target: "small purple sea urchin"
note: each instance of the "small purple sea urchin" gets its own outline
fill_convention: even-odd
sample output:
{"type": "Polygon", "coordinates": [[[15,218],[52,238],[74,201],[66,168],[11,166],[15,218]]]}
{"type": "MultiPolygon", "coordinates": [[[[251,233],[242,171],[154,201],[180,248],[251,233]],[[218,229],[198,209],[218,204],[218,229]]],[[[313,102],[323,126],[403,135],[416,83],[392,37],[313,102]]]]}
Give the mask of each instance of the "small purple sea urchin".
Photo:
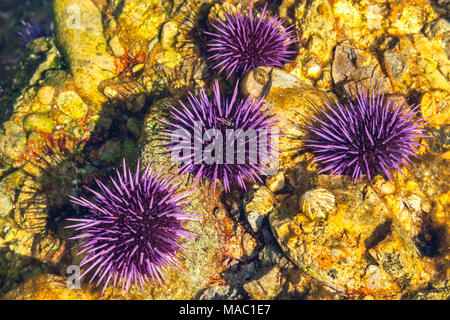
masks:
{"type": "Polygon", "coordinates": [[[167,135],[167,147],[172,153],[172,157],[182,163],[180,170],[180,174],[189,173],[195,177],[194,185],[201,179],[212,181],[215,189],[217,179],[221,181],[226,191],[230,191],[230,184],[236,183],[245,190],[245,179],[254,182],[261,181],[259,175],[269,162],[276,148],[275,138],[278,137],[278,130],[273,126],[279,121],[262,110],[263,103],[261,98],[253,102],[251,96],[244,100],[238,98],[238,82],[231,97],[224,97],[220,92],[218,81],[216,80],[214,86],[214,96],[209,98],[203,89],[198,97],[190,93],[187,98],[187,105],[180,101],[181,111],[171,105],[171,117],[169,121],[159,120],[168,126],[164,131],[167,135]]]}
{"type": "Polygon", "coordinates": [[[355,183],[365,175],[369,181],[377,174],[383,173],[391,180],[390,170],[395,169],[402,173],[399,165],[403,164],[407,166],[411,163],[410,157],[416,157],[417,147],[422,145],[415,141],[419,138],[428,136],[421,134],[425,130],[419,128],[424,125],[423,118],[412,120],[418,107],[401,109],[403,101],[397,105],[391,100],[385,100],[384,95],[372,91],[372,97],[359,89],[356,101],[348,101],[348,105],[325,103],[327,108],[320,108],[313,110],[310,123],[306,126],[309,132],[305,142],[306,150],[314,154],[314,161],[322,166],[321,173],[326,172],[336,175],[346,174],[352,177],[355,183]]]}
{"type": "Polygon", "coordinates": [[[218,19],[212,24],[215,30],[214,32],[204,32],[212,38],[207,44],[208,48],[207,51],[212,55],[208,58],[214,62],[214,69],[220,68],[219,73],[226,69],[228,73],[227,79],[235,72],[242,74],[251,69],[261,66],[283,67],[283,64],[291,60],[291,56],[296,52],[289,48],[296,42],[297,42],[292,25],[286,28],[281,27],[284,21],[275,17],[268,19],[266,16],[267,3],[261,14],[260,18],[254,17],[252,11],[252,6],[250,5],[248,17],[238,12],[234,16],[225,12],[226,22],[218,19]]]}
{"type": "Polygon", "coordinates": [[[176,192],[178,184],[172,177],[161,178],[161,172],[156,174],[149,166],[141,173],[139,169],[139,161],[134,176],[123,161],[123,174],[116,170],[117,175],[115,179],[111,177],[113,187],[109,188],[96,179],[100,192],[89,189],[94,195],[94,200],[90,201],[84,198],[77,198],[70,196],[72,202],[89,209],[89,214],[83,219],[66,219],[77,223],[66,227],[84,231],[80,234],[70,239],[85,239],[77,246],[81,249],[78,254],[87,253],[79,266],[90,265],[83,273],[81,277],[94,270],[90,283],[98,276],[97,286],[104,280],[103,292],[112,279],[115,287],[120,280],[123,284],[121,289],[127,291],[133,282],[144,290],[143,285],[151,278],[155,284],[155,278],[161,286],[162,281],[168,283],[163,273],[168,266],[181,271],[181,264],[177,257],[179,249],[188,251],[176,241],[182,238],[190,238],[195,236],[183,228],[182,221],[197,220],[197,215],[186,214],[181,207],[188,200],[183,200],[190,192],[176,192]]]}
{"type": "Polygon", "coordinates": [[[20,45],[24,48],[32,41],[39,38],[51,36],[51,32],[50,27],[51,21],[49,17],[48,17],[45,22],[41,23],[35,18],[32,23],[28,22],[24,20],[21,20],[21,30],[17,32],[19,39],[20,45]]]}

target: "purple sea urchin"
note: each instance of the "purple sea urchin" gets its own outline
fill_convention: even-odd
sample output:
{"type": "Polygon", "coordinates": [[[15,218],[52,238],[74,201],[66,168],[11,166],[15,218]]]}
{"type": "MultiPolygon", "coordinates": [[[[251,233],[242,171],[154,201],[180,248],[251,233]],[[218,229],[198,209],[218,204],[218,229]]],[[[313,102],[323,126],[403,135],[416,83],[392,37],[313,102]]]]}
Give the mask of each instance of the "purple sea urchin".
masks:
{"type": "Polygon", "coordinates": [[[90,271],[95,270],[90,282],[98,277],[97,287],[101,281],[105,282],[103,292],[112,278],[115,287],[119,280],[123,282],[122,289],[128,291],[132,282],[143,289],[143,285],[151,278],[155,284],[155,279],[161,284],[167,281],[164,275],[166,267],[171,267],[177,270],[181,270],[181,264],[177,257],[179,249],[188,251],[176,241],[182,238],[195,237],[183,227],[182,222],[188,220],[196,220],[198,215],[186,214],[181,207],[188,200],[183,200],[190,192],[176,192],[178,184],[172,177],[161,178],[160,172],[156,174],[149,166],[140,174],[139,161],[134,176],[123,161],[123,174],[116,170],[117,175],[115,179],[111,177],[113,187],[109,188],[96,179],[100,192],[89,189],[95,196],[93,202],[83,198],[77,198],[70,196],[73,203],[88,208],[89,214],[83,219],[66,219],[77,223],[66,227],[84,231],[80,234],[70,239],[85,239],[79,246],[80,250],[78,254],[87,253],[79,266],[91,265],[82,273],[81,278],[90,271]]]}
{"type": "Polygon", "coordinates": [[[276,16],[270,19],[266,18],[266,4],[259,18],[254,17],[252,11],[252,6],[250,5],[248,17],[238,12],[234,16],[225,12],[226,22],[218,19],[212,24],[215,30],[214,32],[204,32],[212,38],[207,44],[208,48],[207,51],[211,54],[208,58],[214,62],[214,69],[220,68],[219,73],[226,69],[228,73],[227,79],[235,72],[242,74],[251,69],[261,66],[283,67],[284,63],[288,62],[295,52],[289,48],[297,41],[294,32],[292,25],[286,28],[282,27],[284,20],[278,19],[276,16]]]}
{"type": "Polygon", "coordinates": [[[32,41],[39,38],[51,36],[50,26],[51,22],[50,18],[47,18],[45,22],[41,23],[35,18],[32,23],[28,22],[24,20],[21,20],[21,30],[17,32],[19,39],[20,45],[24,48],[32,41]]]}
{"type": "Polygon", "coordinates": [[[305,149],[314,155],[314,161],[322,166],[321,173],[326,172],[337,175],[345,174],[351,176],[355,182],[362,179],[364,175],[370,180],[377,174],[384,173],[387,178],[391,179],[390,169],[395,169],[401,172],[399,165],[403,164],[407,166],[411,162],[410,157],[415,157],[416,147],[422,145],[415,141],[421,137],[426,137],[420,127],[424,125],[423,118],[412,120],[418,107],[401,109],[403,101],[397,105],[391,100],[385,101],[384,95],[372,91],[372,97],[359,89],[356,101],[348,101],[348,105],[336,103],[325,103],[327,108],[320,108],[313,111],[310,124],[306,126],[309,131],[308,136],[305,140],[305,149]]]}
{"type": "Polygon", "coordinates": [[[181,111],[171,105],[171,119],[167,121],[159,120],[168,126],[164,131],[167,135],[167,146],[175,160],[182,162],[180,173],[191,173],[195,178],[195,184],[202,178],[213,182],[215,188],[217,179],[221,181],[226,191],[230,191],[230,184],[236,183],[245,190],[245,179],[254,182],[261,181],[259,175],[269,162],[275,150],[276,143],[275,139],[278,135],[278,130],[273,126],[279,121],[262,110],[263,103],[261,98],[253,102],[251,96],[244,100],[238,98],[238,82],[231,97],[224,97],[220,92],[218,81],[216,80],[214,86],[214,96],[209,98],[203,89],[198,98],[190,93],[187,98],[187,105],[180,101],[181,111]]]}

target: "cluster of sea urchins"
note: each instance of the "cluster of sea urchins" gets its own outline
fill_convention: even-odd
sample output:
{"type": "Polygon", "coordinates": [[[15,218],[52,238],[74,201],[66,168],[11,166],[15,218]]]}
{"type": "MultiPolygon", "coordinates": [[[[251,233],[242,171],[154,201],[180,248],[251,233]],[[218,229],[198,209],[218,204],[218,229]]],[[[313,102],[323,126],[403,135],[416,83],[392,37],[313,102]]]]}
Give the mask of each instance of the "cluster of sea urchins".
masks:
{"type": "Polygon", "coordinates": [[[185,213],[182,208],[183,204],[187,202],[185,198],[190,192],[177,192],[178,184],[171,176],[162,178],[160,172],[156,173],[148,166],[141,174],[138,161],[136,172],[134,176],[123,161],[123,174],[116,170],[117,175],[115,179],[111,177],[112,187],[110,188],[96,179],[100,192],[89,189],[94,195],[94,199],[90,201],[84,198],[71,197],[72,202],[87,208],[89,212],[86,217],[79,219],[66,219],[75,223],[67,227],[83,232],[70,239],[84,239],[79,245],[79,254],[86,254],[79,267],[89,264],[88,268],[83,272],[82,277],[92,270],[94,271],[90,283],[97,277],[97,286],[104,280],[104,291],[110,281],[115,285],[122,280],[122,289],[127,291],[133,283],[143,289],[144,284],[151,280],[160,284],[167,281],[164,274],[167,267],[171,267],[177,270],[182,270],[181,264],[177,257],[179,249],[187,251],[178,241],[178,239],[195,237],[183,227],[183,221],[197,219],[196,215],[185,213]]]}
{"type": "Polygon", "coordinates": [[[275,139],[278,135],[278,130],[274,127],[278,120],[262,110],[262,98],[254,100],[250,95],[247,99],[238,99],[238,83],[236,83],[233,94],[228,97],[221,94],[217,79],[214,85],[214,95],[210,98],[203,89],[198,96],[188,95],[186,104],[180,101],[181,109],[171,106],[171,116],[169,121],[161,120],[167,127],[164,131],[167,135],[167,147],[181,164],[180,174],[189,173],[195,177],[194,184],[201,180],[208,180],[213,182],[214,190],[216,185],[216,180],[221,181],[226,192],[230,191],[230,185],[236,183],[245,190],[245,179],[254,182],[261,181],[259,176],[262,170],[268,165],[273,150],[276,146],[275,139]]]}
{"type": "Polygon", "coordinates": [[[253,16],[252,5],[250,4],[248,16],[243,15],[239,11],[235,14],[229,14],[225,13],[226,21],[218,19],[212,24],[214,28],[214,32],[204,32],[211,37],[207,45],[207,50],[210,55],[208,58],[213,62],[213,69],[219,69],[219,72],[226,70],[228,71],[227,80],[233,73],[242,74],[254,68],[261,66],[283,67],[283,64],[290,61],[295,52],[291,47],[297,41],[292,25],[286,28],[281,27],[285,21],[276,17],[266,18],[266,12],[267,4],[265,5],[259,18],[253,16]]]}
{"type": "MultiPolygon", "coordinates": [[[[179,249],[186,250],[177,240],[194,236],[182,226],[182,221],[196,219],[195,215],[187,215],[182,208],[187,192],[177,192],[177,185],[171,177],[162,178],[148,167],[141,174],[138,166],[134,177],[124,162],[122,175],[117,170],[117,179],[111,178],[113,188],[109,188],[97,180],[100,192],[89,189],[94,195],[93,201],[71,197],[73,202],[87,208],[90,212],[84,219],[69,219],[77,223],[68,227],[84,231],[71,239],[84,239],[80,246],[79,254],[86,253],[81,266],[90,264],[82,276],[95,269],[91,281],[98,277],[97,285],[104,280],[104,288],[112,281],[115,287],[118,281],[122,281],[122,288],[128,290],[132,283],[142,286],[151,279],[163,283],[165,267],[182,268],[177,257],[179,249]]],[[[180,101],[181,108],[171,107],[170,120],[161,120],[167,127],[163,130],[167,136],[165,142],[169,152],[181,161],[180,174],[188,173],[193,175],[196,183],[201,180],[221,181],[226,192],[230,191],[232,184],[236,183],[245,190],[245,181],[261,181],[259,173],[268,163],[278,132],[275,128],[277,119],[262,110],[262,99],[238,99],[238,83],[230,97],[222,95],[216,79],[212,98],[203,89],[197,97],[189,93],[186,104],[180,101]],[[257,136],[244,134],[253,130],[257,136]],[[255,145],[259,146],[255,150],[249,147],[255,145]]],[[[365,176],[370,180],[377,174],[382,173],[391,179],[390,169],[400,170],[400,164],[408,165],[420,145],[416,140],[424,136],[422,132],[423,118],[414,120],[416,108],[409,109],[396,105],[379,94],[368,95],[360,91],[356,101],[349,101],[347,105],[330,103],[324,108],[314,109],[310,118],[305,146],[321,167],[321,171],[336,175],[344,174],[352,177],[355,182],[365,176]]],[[[292,27],[284,29],[282,25],[283,21],[275,17],[268,19],[264,8],[259,18],[253,17],[251,5],[248,16],[225,14],[226,21],[217,20],[214,24],[215,32],[206,32],[212,38],[208,44],[208,51],[216,69],[228,71],[228,78],[232,73],[242,74],[253,68],[264,66],[282,67],[290,58],[293,53],[291,46],[296,41],[292,27]]]]}
{"type": "Polygon", "coordinates": [[[414,119],[418,107],[402,108],[403,101],[398,103],[386,98],[379,92],[372,91],[372,95],[368,94],[359,88],[356,101],[348,100],[348,104],[332,103],[325,103],[326,107],[313,110],[309,125],[306,126],[308,133],[305,142],[306,150],[313,154],[315,162],[321,165],[321,171],[334,175],[350,175],[354,182],[362,179],[364,175],[370,181],[376,174],[383,174],[391,180],[390,170],[395,169],[402,173],[400,165],[408,166],[411,162],[411,157],[416,157],[417,147],[422,146],[417,140],[422,137],[427,137],[423,133],[424,118],[414,119]]]}

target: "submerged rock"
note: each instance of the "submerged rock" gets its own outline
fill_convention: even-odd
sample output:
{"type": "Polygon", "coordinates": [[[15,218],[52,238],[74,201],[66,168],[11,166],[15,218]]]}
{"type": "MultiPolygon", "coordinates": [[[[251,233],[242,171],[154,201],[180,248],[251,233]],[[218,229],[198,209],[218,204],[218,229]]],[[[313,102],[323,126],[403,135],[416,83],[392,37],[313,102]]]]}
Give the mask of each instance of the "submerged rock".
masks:
{"type": "Polygon", "coordinates": [[[420,260],[420,256],[411,241],[405,238],[401,229],[393,220],[385,206],[374,191],[365,188],[362,183],[355,186],[340,187],[340,182],[332,182],[326,179],[322,179],[320,185],[331,191],[336,198],[337,210],[329,213],[326,220],[311,220],[298,212],[295,197],[288,197],[271,212],[269,219],[275,237],[286,255],[300,268],[340,293],[350,295],[369,290],[375,297],[399,297],[406,286],[417,287],[423,283],[431,275],[425,276],[429,272],[420,260]],[[374,276],[366,272],[370,265],[370,261],[375,261],[380,268],[376,273],[383,277],[383,281],[375,281],[380,287],[375,287],[372,283],[374,276]]]}

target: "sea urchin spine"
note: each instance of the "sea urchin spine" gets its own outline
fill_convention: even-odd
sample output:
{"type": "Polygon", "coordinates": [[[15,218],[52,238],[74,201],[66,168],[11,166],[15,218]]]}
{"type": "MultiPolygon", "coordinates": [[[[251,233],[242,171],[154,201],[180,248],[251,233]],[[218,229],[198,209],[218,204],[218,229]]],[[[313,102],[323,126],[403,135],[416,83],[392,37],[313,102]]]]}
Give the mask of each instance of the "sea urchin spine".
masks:
{"type": "Polygon", "coordinates": [[[167,281],[164,275],[166,267],[171,267],[176,270],[182,270],[180,262],[177,257],[179,249],[187,251],[178,241],[182,238],[195,237],[182,226],[183,221],[198,219],[197,215],[184,213],[182,205],[188,201],[184,199],[190,192],[177,192],[177,187],[180,183],[175,183],[172,177],[161,178],[161,171],[157,174],[148,166],[141,174],[138,161],[136,172],[133,176],[123,160],[123,174],[116,170],[117,178],[111,177],[112,189],[96,179],[100,192],[86,188],[94,194],[94,199],[90,201],[84,198],[77,198],[70,196],[72,202],[89,209],[89,214],[81,219],[66,219],[76,223],[67,227],[84,232],[70,239],[84,239],[78,246],[80,250],[78,254],[86,254],[79,266],[90,265],[81,276],[82,277],[92,270],[96,270],[89,281],[91,282],[98,276],[97,286],[104,280],[103,292],[112,279],[115,287],[119,280],[123,282],[122,289],[128,291],[133,282],[144,290],[143,286],[151,278],[155,284],[155,278],[160,285],[167,281]]]}
{"type": "Polygon", "coordinates": [[[291,49],[292,45],[297,41],[292,25],[286,28],[281,27],[285,21],[276,17],[268,19],[266,16],[267,3],[259,18],[253,16],[252,5],[250,5],[248,16],[245,16],[238,12],[234,16],[225,12],[226,22],[218,19],[212,24],[214,28],[214,32],[204,32],[212,38],[207,45],[207,50],[210,54],[209,58],[214,64],[214,69],[220,68],[219,73],[226,69],[228,73],[227,79],[235,72],[242,75],[249,70],[261,66],[283,67],[284,63],[289,62],[295,51],[291,49]]]}
{"type": "Polygon", "coordinates": [[[408,108],[402,108],[403,101],[397,104],[390,99],[386,100],[379,91],[377,95],[373,89],[371,97],[360,88],[358,92],[356,101],[348,101],[348,105],[329,103],[325,102],[326,108],[320,108],[313,110],[310,122],[306,127],[309,132],[305,141],[306,150],[314,155],[314,161],[322,166],[320,173],[325,172],[335,175],[345,174],[351,176],[355,182],[366,176],[369,181],[377,174],[383,173],[391,180],[390,170],[395,169],[401,173],[400,164],[407,166],[411,163],[410,157],[416,157],[417,147],[422,146],[417,140],[427,136],[423,134],[424,118],[413,119],[419,106],[408,108]]]}

